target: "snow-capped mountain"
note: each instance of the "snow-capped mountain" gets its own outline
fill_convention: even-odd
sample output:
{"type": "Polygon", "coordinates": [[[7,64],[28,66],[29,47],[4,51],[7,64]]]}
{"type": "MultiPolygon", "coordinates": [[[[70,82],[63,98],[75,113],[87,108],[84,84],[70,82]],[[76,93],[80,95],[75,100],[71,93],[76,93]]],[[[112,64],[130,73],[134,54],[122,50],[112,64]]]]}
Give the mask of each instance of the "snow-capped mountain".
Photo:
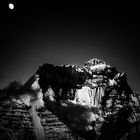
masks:
{"type": "MultiPolygon", "coordinates": [[[[46,134],[50,130],[45,131],[46,127],[44,127],[43,121],[37,112],[39,108],[43,108],[50,111],[60,119],[74,134],[79,136],[84,139],[93,139],[106,140],[122,139],[128,137],[132,137],[136,136],[139,129],[139,98],[138,94],[133,93],[127,81],[126,74],[118,71],[115,67],[110,65],[103,61],[95,58],[88,61],[82,66],[74,65],[67,65],[55,66],[52,64],[44,64],[37,69],[36,73],[31,76],[27,82],[18,90],[18,99],[13,96],[12,101],[27,106],[30,115],[32,119],[33,129],[35,133],[36,139],[42,139],[42,140],[46,138],[46,134]]],[[[47,115],[43,120],[47,120],[47,115]]],[[[55,130],[55,127],[52,129],[55,130]]]]}

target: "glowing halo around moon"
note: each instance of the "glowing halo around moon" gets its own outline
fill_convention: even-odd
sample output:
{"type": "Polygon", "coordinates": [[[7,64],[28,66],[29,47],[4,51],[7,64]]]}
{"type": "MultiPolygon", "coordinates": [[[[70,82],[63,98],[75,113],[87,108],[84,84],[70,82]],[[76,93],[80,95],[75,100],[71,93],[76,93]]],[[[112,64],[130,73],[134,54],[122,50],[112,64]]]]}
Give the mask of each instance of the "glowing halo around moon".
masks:
{"type": "Polygon", "coordinates": [[[14,4],[10,3],[9,3],[8,7],[9,5],[9,9],[13,10],[14,8],[14,4]]]}

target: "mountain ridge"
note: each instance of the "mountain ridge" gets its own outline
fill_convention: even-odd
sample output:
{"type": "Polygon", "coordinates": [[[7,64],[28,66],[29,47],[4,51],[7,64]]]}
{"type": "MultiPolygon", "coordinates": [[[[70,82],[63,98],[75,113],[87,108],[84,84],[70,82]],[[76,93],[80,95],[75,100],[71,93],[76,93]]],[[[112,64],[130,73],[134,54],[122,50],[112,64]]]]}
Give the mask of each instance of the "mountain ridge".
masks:
{"type": "MultiPolygon", "coordinates": [[[[99,60],[95,58],[88,61],[82,66],[72,65],[64,66],[66,65],[56,66],[52,64],[46,64],[38,68],[35,74],[33,74],[25,84],[21,86],[21,85],[14,86],[13,85],[14,89],[10,98],[15,102],[22,102],[27,108],[31,117],[34,129],[36,139],[45,139],[46,133],[44,126],[40,117],[37,112],[38,109],[44,107],[50,111],[54,114],[71,129],[72,133],[75,133],[81,137],[88,139],[100,139],[98,140],[108,139],[112,140],[117,139],[121,139],[124,137],[133,137],[137,135],[137,133],[132,134],[134,130],[137,132],[137,128],[139,128],[139,116],[140,112],[139,105],[140,104],[138,95],[134,94],[127,82],[127,78],[125,73],[120,72],[113,66],[108,65],[105,61],[99,60]],[[45,136],[41,138],[38,134],[42,134],[45,136]],[[130,132],[128,131],[128,127],[132,131],[130,132]],[[40,123],[36,126],[36,122],[40,123]]],[[[6,89],[5,92],[9,92],[6,89]]],[[[9,95],[7,93],[5,97],[9,95]]],[[[44,117],[45,120],[48,119],[44,117]]],[[[53,129],[55,130],[55,126],[53,129]]]]}

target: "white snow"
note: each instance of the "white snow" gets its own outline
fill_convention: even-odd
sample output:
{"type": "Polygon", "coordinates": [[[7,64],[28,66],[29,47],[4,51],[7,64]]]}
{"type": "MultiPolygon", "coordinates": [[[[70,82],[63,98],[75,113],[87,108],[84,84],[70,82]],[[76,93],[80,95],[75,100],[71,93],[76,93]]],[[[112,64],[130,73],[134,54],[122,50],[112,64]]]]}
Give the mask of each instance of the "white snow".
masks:
{"type": "Polygon", "coordinates": [[[91,66],[90,69],[92,71],[100,70],[104,70],[107,66],[106,64],[96,64],[98,65],[91,66]]]}
{"type": "Polygon", "coordinates": [[[97,87],[93,89],[90,88],[90,87],[84,86],[86,87],[81,87],[83,88],[76,91],[76,96],[74,100],[73,102],[72,100],[73,103],[83,105],[94,107],[99,107],[100,103],[101,103],[101,99],[104,94],[103,88],[101,87],[97,87]]]}
{"type": "Polygon", "coordinates": [[[44,130],[41,124],[39,116],[37,114],[36,109],[36,105],[34,104],[32,104],[32,106],[29,111],[30,115],[32,119],[33,124],[36,137],[37,140],[45,140],[45,135],[44,130]]]}
{"type": "Polygon", "coordinates": [[[113,79],[109,79],[108,85],[110,86],[117,85],[117,82],[113,79]]]}

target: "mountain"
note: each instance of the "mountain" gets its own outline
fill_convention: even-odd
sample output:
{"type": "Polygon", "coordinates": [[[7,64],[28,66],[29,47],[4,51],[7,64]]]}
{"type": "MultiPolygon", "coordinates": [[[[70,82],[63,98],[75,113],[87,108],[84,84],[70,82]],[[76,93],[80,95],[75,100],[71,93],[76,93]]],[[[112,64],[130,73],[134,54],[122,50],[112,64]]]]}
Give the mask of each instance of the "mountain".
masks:
{"type": "Polygon", "coordinates": [[[39,140],[50,139],[92,139],[105,140],[134,139],[138,139],[140,130],[139,124],[140,112],[139,104],[140,99],[137,93],[133,93],[133,92],[128,83],[126,74],[120,72],[113,66],[109,65],[105,62],[101,60],[95,58],[85,62],[84,66],[71,65],[67,65],[55,66],[51,64],[46,63],[39,67],[34,75],[30,77],[28,81],[24,85],[13,86],[14,90],[7,89],[1,90],[1,97],[4,97],[1,103],[1,112],[4,112],[6,109],[6,113],[0,113],[1,127],[0,128],[4,134],[1,139],[6,137],[10,139],[21,139],[20,135],[25,139],[35,139],[39,140]],[[25,121],[25,128],[20,127],[19,131],[15,132],[16,127],[24,123],[25,121]],[[25,134],[26,130],[31,136],[27,138],[25,134]],[[14,121],[16,115],[16,120],[20,119],[20,124],[15,124],[19,121],[14,121]],[[12,108],[13,113],[13,115],[9,110],[12,108]],[[6,94],[11,93],[10,90],[14,94],[6,94]],[[11,122],[12,127],[9,127],[11,122]],[[5,108],[7,105],[9,109],[5,108]],[[26,124],[30,124],[29,126],[26,124]],[[27,113],[20,113],[25,112],[27,113]],[[31,132],[27,131],[30,130],[31,132]]]}

